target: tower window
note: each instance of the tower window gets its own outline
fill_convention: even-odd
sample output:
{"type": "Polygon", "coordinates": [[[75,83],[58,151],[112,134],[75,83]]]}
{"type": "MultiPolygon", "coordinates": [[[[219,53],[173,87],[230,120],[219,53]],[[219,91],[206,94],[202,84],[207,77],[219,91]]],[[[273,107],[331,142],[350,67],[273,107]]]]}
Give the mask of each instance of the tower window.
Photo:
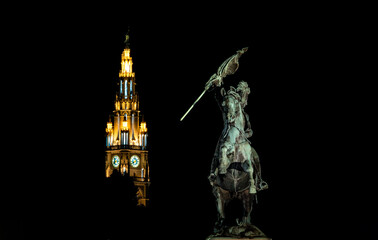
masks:
{"type": "Polygon", "coordinates": [[[132,79],[130,82],[130,98],[132,98],[133,91],[132,88],[132,79]]]}
{"type": "Polygon", "coordinates": [[[128,96],[127,87],[127,79],[125,82],[125,98],[126,100],[128,96]]]}
{"type": "Polygon", "coordinates": [[[122,83],[123,81],[121,79],[120,84],[120,94],[122,94],[123,86],[122,88],[122,83]]]}

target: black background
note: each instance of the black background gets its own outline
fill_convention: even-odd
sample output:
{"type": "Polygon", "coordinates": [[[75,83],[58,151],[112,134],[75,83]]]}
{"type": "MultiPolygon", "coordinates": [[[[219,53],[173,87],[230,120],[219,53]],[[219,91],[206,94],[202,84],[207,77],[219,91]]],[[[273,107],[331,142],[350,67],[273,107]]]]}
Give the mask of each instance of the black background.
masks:
{"type": "Polygon", "coordinates": [[[371,117],[364,114],[365,108],[372,98],[367,86],[356,79],[366,78],[364,69],[369,65],[357,61],[360,48],[351,48],[357,33],[351,34],[349,29],[354,27],[353,16],[332,18],[332,12],[317,12],[307,6],[298,11],[290,6],[242,6],[220,10],[196,5],[175,7],[164,5],[149,6],[150,10],[135,11],[133,5],[120,6],[53,7],[51,11],[40,14],[18,13],[12,19],[25,19],[21,25],[9,26],[12,45],[8,62],[12,65],[4,93],[14,93],[14,97],[5,99],[6,121],[16,125],[4,131],[11,144],[3,153],[12,156],[4,167],[4,195],[10,198],[3,208],[11,210],[4,218],[8,229],[3,235],[18,238],[101,238],[108,211],[115,210],[104,204],[106,196],[103,191],[105,127],[113,106],[124,38],[129,25],[131,29],[131,53],[142,113],[147,121],[151,178],[151,212],[146,231],[154,231],[155,236],[176,239],[177,235],[189,236],[195,239],[204,239],[210,232],[216,215],[215,204],[207,179],[211,160],[222,126],[221,114],[212,94],[206,94],[183,121],[178,121],[202,91],[205,83],[224,60],[243,47],[250,48],[241,58],[239,71],[225,80],[233,86],[240,80],[248,81],[251,91],[246,111],[250,116],[253,131],[252,144],[260,156],[264,180],[268,182],[270,189],[260,193],[251,220],[270,237],[281,238],[312,236],[369,235],[378,220],[372,196],[373,170],[368,168],[370,145],[360,143],[365,139],[360,133],[370,132],[367,123],[371,117]]]}

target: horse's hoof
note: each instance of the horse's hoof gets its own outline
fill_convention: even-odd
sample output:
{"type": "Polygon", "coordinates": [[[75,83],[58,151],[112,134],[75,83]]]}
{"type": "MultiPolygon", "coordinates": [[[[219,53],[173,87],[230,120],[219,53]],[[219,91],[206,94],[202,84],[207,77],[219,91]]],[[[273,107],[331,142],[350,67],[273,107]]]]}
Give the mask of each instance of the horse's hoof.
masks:
{"type": "Polygon", "coordinates": [[[223,232],[224,226],[224,219],[223,218],[219,219],[215,224],[214,229],[214,234],[218,234],[223,232]]]}
{"type": "Polygon", "coordinates": [[[216,179],[216,175],[213,173],[211,173],[208,178],[210,182],[214,182],[216,179]]]}
{"type": "Polygon", "coordinates": [[[223,232],[223,227],[217,228],[219,227],[214,227],[213,233],[217,235],[221,235],[223,232]]]}

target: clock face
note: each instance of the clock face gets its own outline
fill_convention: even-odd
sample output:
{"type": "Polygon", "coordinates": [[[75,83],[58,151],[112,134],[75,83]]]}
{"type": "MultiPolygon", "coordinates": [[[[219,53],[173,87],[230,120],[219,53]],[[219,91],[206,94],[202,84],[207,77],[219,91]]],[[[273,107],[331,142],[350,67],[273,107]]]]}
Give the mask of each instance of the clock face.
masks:
{"type": "Polygon", "coordinates": [[[119,156],[115,155],[112,160],[112,163],[115,168],[119,166],[120,164],[120,160],[119,156]]]}
{"type": "Polygon", "coordinates": [[[133,155],[130,159],[131,166],[135,168],[139,166],[140,160],[138,156],[137,155],[133,155]]]}

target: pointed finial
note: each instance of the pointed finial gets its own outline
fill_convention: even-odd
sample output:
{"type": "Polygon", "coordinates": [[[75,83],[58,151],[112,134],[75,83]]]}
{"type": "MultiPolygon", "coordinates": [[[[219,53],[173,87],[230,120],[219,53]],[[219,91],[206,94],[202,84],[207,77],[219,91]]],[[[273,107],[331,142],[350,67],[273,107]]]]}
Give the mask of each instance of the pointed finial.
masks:
{"type": "Polygon", "coordinates": [[[130,26],[128,26],[128,31],[125,37],[125,40],[124,42],[128,48],[129,44],[130,46],[130,26]]]}

